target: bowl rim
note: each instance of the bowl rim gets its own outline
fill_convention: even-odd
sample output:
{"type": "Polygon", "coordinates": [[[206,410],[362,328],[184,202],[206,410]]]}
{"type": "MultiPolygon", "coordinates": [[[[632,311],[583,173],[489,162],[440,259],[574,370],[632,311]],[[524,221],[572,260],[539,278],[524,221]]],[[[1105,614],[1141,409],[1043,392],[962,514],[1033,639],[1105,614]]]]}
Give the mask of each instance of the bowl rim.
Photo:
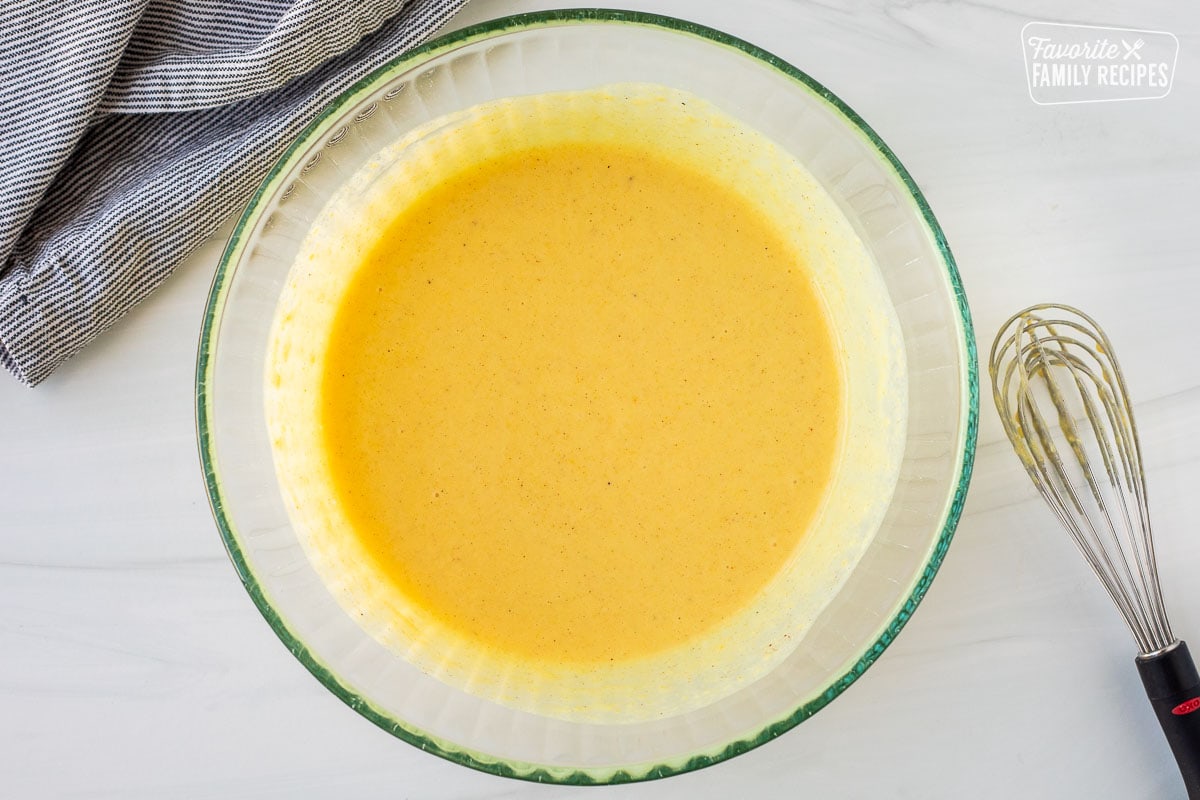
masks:
{"type": "Polygon", "coordinates": [[[940,225],[911,175],[881,138],[853,109],[812,77],[777,56],[742,39],[703,25],[655,13],[601,8],[576,8],[523,13],[489,20],[439,36],[392,59],[343,91],[301,132],[267,174],[241,214],[218,263],[203,316],[196,363],[195,408],[198,449],[209,505],[227,553],[252,601],[284,645],[326,689],[374,724],[412,745],[457,764],[496,775],[532,781],[579,785],[629,783],[681,774],[715,764],[758,747],[810,718],[849,688],[881,655],[913,615],[942,563],[960,518],[972,472],[978,433],[979,384],[976,343],[969,309],[956,263],[940,225]],[[243,253],[246,235],[262,214],[264,198],[273,196],[282,177],[294,167],[309,145],[340,118],[340,112],[377,88],[378,83],[414,69],[436,57],[474,42],[514,31],[553,26],[591,23],[635,25],[690,35],[738,51],[768,65],[826,102],[863,135],[907,190],[935,244],[954,295],[961,346],[965,357],[958,480],[938,537],[907,598],[878,637],[843,675],[831,681],[823,693],[752,735],[724,744],[718,751],[684,756],[670,764],[653,761],[621,767],[563,767],[498,758],[435,736],[380,709],[345,684],[289,628],[266,594],[246,559],[225,507],[215,468],[210,424],[212,396],[210,390],[217,331],[234,268],[243,253]]]}

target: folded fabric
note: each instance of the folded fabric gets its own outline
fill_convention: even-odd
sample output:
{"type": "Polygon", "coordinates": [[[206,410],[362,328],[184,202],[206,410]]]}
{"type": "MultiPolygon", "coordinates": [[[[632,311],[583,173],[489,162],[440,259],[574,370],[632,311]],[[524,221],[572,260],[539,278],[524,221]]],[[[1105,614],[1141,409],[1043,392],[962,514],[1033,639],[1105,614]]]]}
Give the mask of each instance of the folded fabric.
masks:
{"type": "Polygon", "coordinates": [[[243,206],[270,167],[307,123],[346,87],[425,38],[451,17],[466,0],[93,0],[66,4],[55,0],[18,0],[0,10],[0,67],[5,89],[0,98],[0,362],[25,384],[37,384],[159,285],[191,251],[243,206]]]}

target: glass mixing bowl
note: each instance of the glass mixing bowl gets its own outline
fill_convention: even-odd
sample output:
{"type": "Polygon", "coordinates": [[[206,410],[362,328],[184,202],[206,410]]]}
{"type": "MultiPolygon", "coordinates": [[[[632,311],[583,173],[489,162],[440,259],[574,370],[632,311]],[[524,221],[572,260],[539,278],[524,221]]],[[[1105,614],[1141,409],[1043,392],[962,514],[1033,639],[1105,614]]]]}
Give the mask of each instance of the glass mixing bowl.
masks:
{"type": "Polygon", "coordinates": [[[310,125],[271,171],[236,226],[219,266],[202,327],[196,381],[199,447],[213,513],[233,563],[257,606],[285,645],[327,688],[368,719],[407,742],[461,764],[505,776],[565,783],[605,783],[658,778],[709,765],[751,749],[807,719],[842,693],[875,661],[909,619],[942,562],[964,503],[975,448],[978,386],[975,347],[966,300],[948,245],[924,198],[898,159],[858,115],[806,74],[748,43],[711,29],[668,18],[621,11],[579,10],[513,16],[451,34],[400,57],[352,87],[310,125]],[[294,256],[327,199],[374,154],[428,120],[500,97],[580,89],[621,82],[653,83],[690,91],[769,136],[803,163],[839,204],[874,257],[902,330],[908,382],[908,416],[902,465],[887,514],[862,558],[791,655],[770,673],[702,709],[629,725],[571,722],[504,707],[439,682],[375,641],[335,600],[312,567],[290,522],[278,487],[264,414],[263,387],[269,328],[294,256]]]}

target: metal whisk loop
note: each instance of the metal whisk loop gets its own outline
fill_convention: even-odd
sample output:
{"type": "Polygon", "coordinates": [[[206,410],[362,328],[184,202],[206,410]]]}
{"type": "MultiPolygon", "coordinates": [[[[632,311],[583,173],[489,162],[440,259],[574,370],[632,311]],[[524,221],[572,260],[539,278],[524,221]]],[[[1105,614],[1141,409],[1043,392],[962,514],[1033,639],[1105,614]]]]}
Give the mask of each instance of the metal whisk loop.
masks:
{"type": "Polygon", "coordinates": [[[1006,432],[1031,479],[1078,546],[1125,619],[1143,655],[1160,651],[1175,643],[1161,595],[1146,496],[1140,446],[1124,379],[1107,336],[1089,316],[1067,305],[1042,304],[1017,313],[1002,328],[991,350],[990,367],[995,402],[1006,432]]]}

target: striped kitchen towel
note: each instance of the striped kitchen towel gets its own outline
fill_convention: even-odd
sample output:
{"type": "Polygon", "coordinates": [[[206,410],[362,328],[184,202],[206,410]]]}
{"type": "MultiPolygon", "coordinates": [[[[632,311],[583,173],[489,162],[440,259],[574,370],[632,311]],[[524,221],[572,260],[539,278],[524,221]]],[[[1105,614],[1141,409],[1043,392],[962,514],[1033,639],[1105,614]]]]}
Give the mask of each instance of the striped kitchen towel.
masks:
{"type": "Polygon", "coordinates": [[[191,251],[244,205],[273,162],[323,107],[356,80],[423,39],[452,16],[466,0],[84,0],[11,0],[0,9],[0,362],[25,384],[36,385],[160,284],[191,251]]]}

